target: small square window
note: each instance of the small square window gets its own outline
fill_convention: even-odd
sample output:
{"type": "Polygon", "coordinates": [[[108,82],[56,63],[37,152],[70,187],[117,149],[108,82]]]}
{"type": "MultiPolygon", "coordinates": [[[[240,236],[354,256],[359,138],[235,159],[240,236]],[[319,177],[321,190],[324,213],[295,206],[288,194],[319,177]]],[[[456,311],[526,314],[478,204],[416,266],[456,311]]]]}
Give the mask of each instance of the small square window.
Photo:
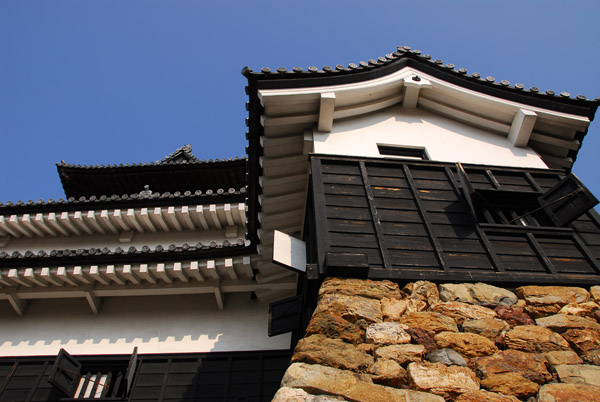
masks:
{"type": "Polygon", "coordinates": [[[429,158],[424,147],[415,147],[399,146],[391,145],[377,144],[378,149],[380,154],[385,157],[390,157],[410,159],[417,160],[429,160],[429,158]]]}

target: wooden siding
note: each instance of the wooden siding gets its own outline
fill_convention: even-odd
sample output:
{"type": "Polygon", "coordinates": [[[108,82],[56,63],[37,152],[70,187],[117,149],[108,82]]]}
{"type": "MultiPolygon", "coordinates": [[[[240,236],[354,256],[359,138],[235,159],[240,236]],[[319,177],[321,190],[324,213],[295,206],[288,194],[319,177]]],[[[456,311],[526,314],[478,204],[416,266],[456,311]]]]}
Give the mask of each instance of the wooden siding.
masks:
{"type": "MultiPolygon", "coordinates": [[[[591,210],[565,228],[478,223],[463,194],[455,165],[445,163],[313,156],[312,161],[312,191],[317,230],[315,242],[321,274],[326,274],[325,253],[365,254],[368,260],[370,278],[449,280],[478,280],[496,282],[531,283],[593,283],[600,279],[600,223],[597,212],[591,210]]],[[[474,190],[492,190],[533,200],[562,180],[564,172],[558,170],[524,169],[463,165],[474,190]]]]}
{"type": "MultiPolygon", "coordinates": [[[[86,399],[91,400],[145,402],[156,401],[201,402],[226,402],[231,401],[270,402],[279,387],[282,376],[289,365],[289,351],[267,351],[259,352],[217,353],[186,355],[161,356],[140,355],[130,397],[118,398],[86,399]]],[[[46,358],[0,358],[0,402],[13,402],[28,401],[32,402],[73,401],[82,400],[67,398],[47,381],[54,357],[46,358]]],[[[78,357],[85,367],[99,364],[104,367],[110,366],[111,362],[120,367],[127,364],[127,358],[91,357],[78,357]]]]}

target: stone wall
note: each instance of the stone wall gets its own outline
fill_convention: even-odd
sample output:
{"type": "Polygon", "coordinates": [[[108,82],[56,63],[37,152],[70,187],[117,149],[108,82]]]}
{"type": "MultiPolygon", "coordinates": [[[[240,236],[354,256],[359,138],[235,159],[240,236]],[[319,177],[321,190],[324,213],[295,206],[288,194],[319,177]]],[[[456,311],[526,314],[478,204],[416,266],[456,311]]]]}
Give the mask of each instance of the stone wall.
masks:
{"type": "Polygon", "coordinates": [[[441,402],[445,401],[468,402],[482,401],[575,402],[600,401],[600,285],[587,289],[575,287],[543,286],[523,286],[513,291],[481,283],[440,284],[422,281],[408,284],[402,290],[395,282],[329,278],[321,286],[318,305],[307,328],[305,337],[299,341],[274,402],[322,402],[337,401],[376,402],[441,402]]]}

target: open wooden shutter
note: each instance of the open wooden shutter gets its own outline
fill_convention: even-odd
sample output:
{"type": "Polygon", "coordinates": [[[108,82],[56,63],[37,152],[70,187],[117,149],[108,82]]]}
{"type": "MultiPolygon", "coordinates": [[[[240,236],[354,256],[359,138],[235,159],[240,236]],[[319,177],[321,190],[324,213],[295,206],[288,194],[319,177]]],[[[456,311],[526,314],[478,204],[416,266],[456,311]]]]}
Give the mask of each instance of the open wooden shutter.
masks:
{"type": "Polygon", "coordinates": [[[296,296],[277,301],[269,304],[268,336],[273,336],[290,332],[297,329],[300,323],[302,303],[302,296],[296,296]]]}
{"type": "Polygon", "coordinates": [[[63,349],[61,349],[50,372],[48,381],[57,388],[63,392],[68,396],[74,396],[78,384],[81,377],[81,363],[76,359],[70,355],[63,349]]]}
{"type": "Polygon", "coordinates": [[[552,188],[538,198],[539,202],[547,216],[556,226],[561,227],[570,223],[593,207],[598,204],[598,200],[580,181],[575,175],[570,174],[552,188]]]}
{"type": "Polygon", "coordinates": [[[125,396],[129,395],[133,383],[135,372],[137,368],[138,360],[137,358],[138,350],[137,346],[135,346],[133,352],[131,356],[125,376],[126,387],[125,392],[125,396]]]}

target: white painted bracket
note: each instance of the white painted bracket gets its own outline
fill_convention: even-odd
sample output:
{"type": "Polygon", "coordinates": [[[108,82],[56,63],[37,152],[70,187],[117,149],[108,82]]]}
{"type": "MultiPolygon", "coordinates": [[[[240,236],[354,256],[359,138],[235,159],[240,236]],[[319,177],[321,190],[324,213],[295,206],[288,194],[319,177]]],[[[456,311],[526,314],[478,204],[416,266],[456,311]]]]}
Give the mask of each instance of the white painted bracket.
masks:
{"type": "Polygon", "coordinates": [[[327,93],[322,93],[320,101],[320,109],[318,123],[318,130],[322,132],[331,132],[333,124],[334,113],[335,109],[335,101],[336,97],[334,92],[329,92],[327,93]]]}
{"type": "Polygon", "coordinates": [[[21,299],[17,296],[15,292],[9,292],[11,293],[6,293],[6,296],[9,302],[15,311],[19,316],[23,316],[25,311],[26,310],[28,306],[28,302],[25,300],[21,299]]]}
{"type": "Polygon", "coordinates": [[[416,108],[417,106],[419,96],[421,88],[428,88],[432,87],[431,82],[416,75],[412,76],[412,77],[404,79],[405,92],[403,100],[403,107],[408,108],[416,108]]]}
{"type": "Polygon", "coordinates": [[[128,231],[120,233],[119,238],[119,242],[122,243],[129,243],[132,241],[134,234],[134,232],[132,231],[128,231]]]}
{"type": "Polygon", "coordinates": [[[217,305],[219,309],[220,310],[224,310],[225,296],[223,292],[221,291],[220,286],[215,286],[214,288],[214,292],[217,305]]]}
{"type": "Polygon", "coordinates": [[[537,114],[531,110],[519,109],[514,118],[508,135],[509,142],[518,147],[523,147],[527,146],[537,119],[537,114]]]}
{"type": "Polygon", "coordinates": [[[84,292],[85,296],[86,299],[93,313],[94,314],[98,314],[102,303],[102,301],[100,298],[95,296],[91,288],[84,292]]]}
{"type": "Polygon", "coordinates": [[[308,155],[309,153],[313,152],[313,142],[314,144],[313,130],[311,129],[309,130],[305,130],[304,132],[303,145],[303,153],[304,155],[308,155]]]}
{"type": "Polygon", "coordinates": [[[273,262],[286,268],[301,272],[306,272],[306,246],[305,242],[280,231],[275,230],[273,240],[273,262]]]}

